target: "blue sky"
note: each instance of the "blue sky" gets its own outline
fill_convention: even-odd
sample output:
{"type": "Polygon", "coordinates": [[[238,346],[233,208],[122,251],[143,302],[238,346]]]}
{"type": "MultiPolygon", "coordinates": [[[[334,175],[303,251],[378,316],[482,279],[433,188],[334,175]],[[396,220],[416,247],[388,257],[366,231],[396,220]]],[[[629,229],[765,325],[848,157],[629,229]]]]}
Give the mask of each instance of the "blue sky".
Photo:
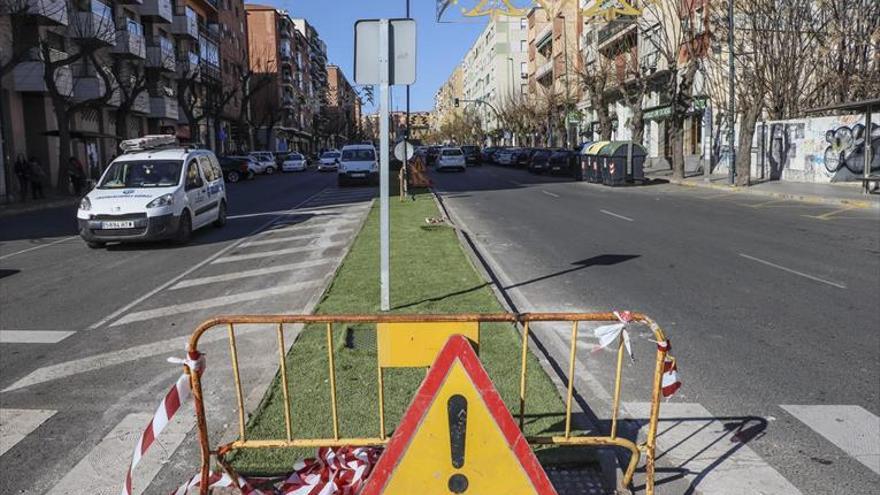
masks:
{"type": "MultiPolygon", "coordinates": [[[[436,23],[435,18],[435,0],[411,0],[411,16],[417,21],[417,81],[411,88],[411,110],[430,110],[433,106],[433,96],[442,83],[446,80],[486,24],[486,17],[465,23],[436,23]]],[[[340,66],[348,79],[353,85],[353,34],[355,21],[361,19],[405,17],[405,0],[280,0],[258,1],[253,3],[273,5],[288,11],[291,16],[306,18],[318,31],[328,48],[328,62],[340,66]]],[[[395,109],[405,110],[405,86],[393,88],[392,102],[395,109]]],[[[372,112],[373,108],[365,108],[366,113],[372,112]]]]}

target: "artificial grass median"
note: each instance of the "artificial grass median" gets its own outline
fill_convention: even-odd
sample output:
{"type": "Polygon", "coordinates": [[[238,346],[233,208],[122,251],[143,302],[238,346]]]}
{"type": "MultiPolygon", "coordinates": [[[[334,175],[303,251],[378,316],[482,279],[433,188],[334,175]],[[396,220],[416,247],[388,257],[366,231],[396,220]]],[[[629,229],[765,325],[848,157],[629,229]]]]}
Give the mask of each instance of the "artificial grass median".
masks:
{"type": "MultiPolygon", "coordinates": [[[[440,216],[431,193],[423,192],[415,195],[415,201],[391,201],[391,300],[393,313],[422,313],[499,312],[503,310],[489,286],[474,269],[461,247],[453,229],[445,226],[426,228],[425,218],[440,216]]],[[[342,437],[378,437],[377,367],[374,325],[340,325],[335,325],[334,344],[340,433],[342,437]]],[[[303,329],[288,353],[287,364],[291,403],[294,438],[333,438],[325,327],[310,326],[303,329]]],[[[379,313],[378,264],[378,207],[377,203],[315,312],[324,314],[379,313]]],[[[512,414],[518,411],[520,335],[510,324],[482,324],[481,328],[480,359],[512,414]]],[[[556,433],[563,429],[564,406],[554,386],[533,355],[529,354],[526,435],[556,433]]],[[[238,451],[231,458],[233,465],[243,474],[276,474],[290,471],[295,460],[314,456],[314,449],[263,449],[238,451]]],[[[402,416],[425,373],[424,369],[392,369],[385,372],[386,428],[389,436],[402,416]]],[[[249,439],[282,439],[286,437],[280,376],[276,378],[261,404],[251,417],[247,429],[249,439]]]]}

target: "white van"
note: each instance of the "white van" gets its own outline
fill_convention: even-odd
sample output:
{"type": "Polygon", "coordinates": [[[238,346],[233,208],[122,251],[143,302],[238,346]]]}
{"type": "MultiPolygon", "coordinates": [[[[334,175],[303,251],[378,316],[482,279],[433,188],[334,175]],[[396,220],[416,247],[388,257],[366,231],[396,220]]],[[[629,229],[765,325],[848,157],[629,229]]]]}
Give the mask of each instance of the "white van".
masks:
{"type": "Polygon", "coordinates": [[[79,233],[90,248],[101,248],[108,242],[133,242],[151,240],[172,239],[183,244],[189,240],[192,231],[210,224],[221,228],[226,222],[227,202],[223,173],[215,156],[211,151],[180,147],[172,136],[148,136],[134,140],[123,141],[121,148],[130,150],[115,159],[102,175],[95,188],[82,198],[77,213],[79,233]]]}
{"type": "Polygon", "coordinates": [[[377,156],[374,146],[367,144],[360,144],[356,145],[347,145],[343,147],[339,166],[337,171],[338,175],[338,186],[345,186],[355,182],[367,182],[373,184],[378,183],[379,175],[379,168],[377,160],[377,156]]]}

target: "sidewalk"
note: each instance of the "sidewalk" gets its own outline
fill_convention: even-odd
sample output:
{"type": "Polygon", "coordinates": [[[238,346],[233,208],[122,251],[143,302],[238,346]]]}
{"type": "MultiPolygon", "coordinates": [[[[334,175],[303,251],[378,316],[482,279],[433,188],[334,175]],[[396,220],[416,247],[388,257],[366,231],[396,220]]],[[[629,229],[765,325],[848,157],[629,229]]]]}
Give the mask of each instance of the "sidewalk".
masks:
{"type": "Polygon", "coordinates": [[[76,205],[79,200],[79,197],[55,195],[49,194],[44,199],[34,200],[29,198],[25,201],[0,202],[0,217],[9,216],[17,214],[59,207],[76,205]]]}
{"type": "Polygon", "coordinates": [[[861,208],[875,208],[880,209],[880,194],[874,193],[866,195],[862,191],[860,184],[855,182],[822,184],[779,181],[767,181],[753,184],[748,187],[733,187],[728,185],[728,176],[724,174],[712,174],[708,183],[702,174],[689,176],[682,180],[672,179],[672,171],[668,169],[645,169],[645,175],[647,179],[658,180],[666,180],[673,184],[684,186],[715,189],[729,192],[734,191],[746,194],[815,203],[849,206],[861,208]]]}

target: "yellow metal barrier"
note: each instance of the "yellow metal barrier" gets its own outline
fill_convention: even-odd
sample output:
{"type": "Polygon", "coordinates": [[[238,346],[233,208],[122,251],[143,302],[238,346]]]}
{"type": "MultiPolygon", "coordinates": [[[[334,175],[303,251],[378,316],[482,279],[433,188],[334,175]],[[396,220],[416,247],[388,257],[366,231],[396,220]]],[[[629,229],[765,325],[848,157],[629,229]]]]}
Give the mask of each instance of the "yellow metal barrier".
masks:
{"type": "MultiPolygon", "coordinates": [[[[225,460],[226,454],[237,449],[361,446],[380,446],[387,443],[384,415],[383,367],[427,367],[450,334],[461,334],[479,343],[479,324],[496,322],[518,324],[521,328],[521,356],[519,398],[519,428],[523,429],[526,405],[526,375],[530,324],[537,322],[571,322],[571,333],[565,406],[565,427],[563,436],[527,436],[528,443],[534,445],[581,446],[612,446],[626,449],[632,454],[624,473],[623,484],[628,486],[643,452],[646,458],[646,492],[650,495],[654,493],[654,469],[656,437],[661,397],[661,386],[667,347],[658,345],[653,373],[649,426],[645,442],[638,444],[617,435],[624,350],[623,334],[618,339],[617,357],[610,433],[606,436],[573,435],[571,429],[572,405],[577,338],[580,322],[619,322],[615,313],[493,313],[487,314],[413,315],[252,315],[216,317],[203,323],[190,336],[189,350],[198,352],[199,340],[206,332],[226,326],[236,392],[239,433],[239,439],[212,449],[210,445],[200,375],[186,370],[191,380],[201,452],[201,474],[200,493],[206,495],[212,455],[234,480],[237,475],[225,460]],[[380,420],[378,436],[362,438],[340,437],[336,392],[336,376],[333,348],[333,325],[338,323],[364,323],[377,325],[378,391],[380,420]],[[316,324],[325,325],[333,438],[292,438],[292,415],[285,356],[284,324],[316,324]],[[276,329],[279,352],[278,356],[284,397],[285,438],[249,440],[246,433],[244,399],[240,376],[234,325],[267,324],[276,329]],[[392,340],[396,337],[411,339],[414,346],[424,346],[405,357],[395,356],[392,340]]],[[[666,342],[666,336],[657,324],[645,315],[633,312],[632,321],[648,324],[657,342],[666,342]]]]}

